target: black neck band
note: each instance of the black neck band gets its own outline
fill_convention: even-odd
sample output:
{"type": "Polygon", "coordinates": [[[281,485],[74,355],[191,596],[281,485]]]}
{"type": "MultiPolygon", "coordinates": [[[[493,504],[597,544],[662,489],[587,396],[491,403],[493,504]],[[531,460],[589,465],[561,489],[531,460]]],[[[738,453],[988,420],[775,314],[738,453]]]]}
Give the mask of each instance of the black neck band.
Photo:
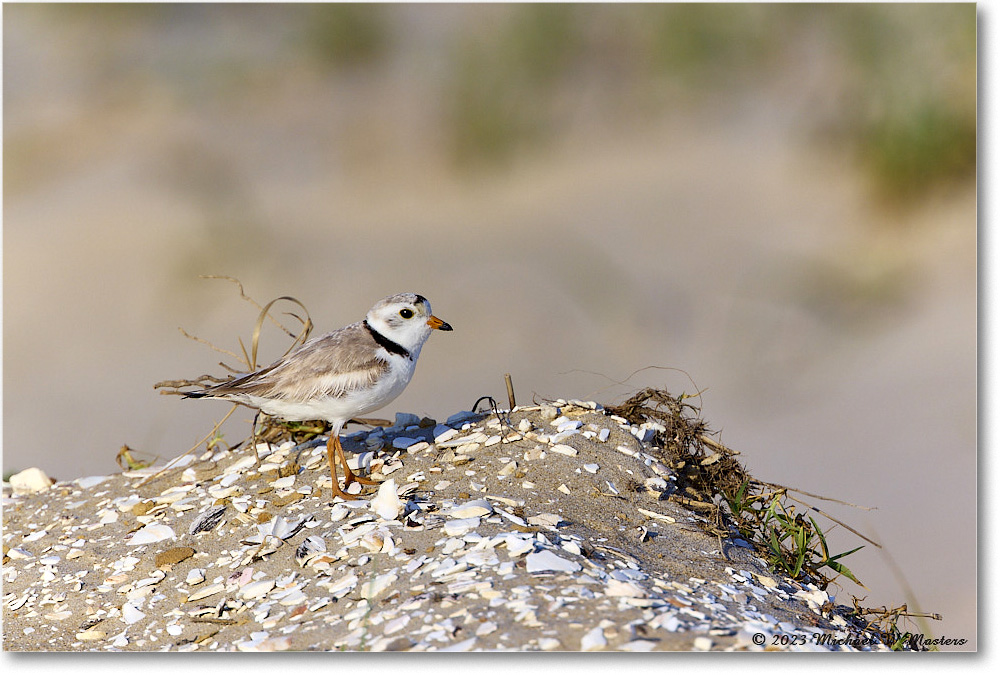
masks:
{"type": "Polygon", "coordinates": [[[386,337],[377,331],[365,320],[363,323],[369,333],[379,346],[383,347],[387,352],[410,358],[411,356],[410,352],[402,346],[386,337]]]}

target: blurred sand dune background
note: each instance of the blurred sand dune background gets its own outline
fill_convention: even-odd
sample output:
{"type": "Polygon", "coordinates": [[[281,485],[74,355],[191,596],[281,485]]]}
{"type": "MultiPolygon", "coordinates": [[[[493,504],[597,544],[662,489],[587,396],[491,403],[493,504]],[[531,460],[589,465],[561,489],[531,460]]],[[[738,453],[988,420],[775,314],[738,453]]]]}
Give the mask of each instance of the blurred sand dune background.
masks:
{"type": "MultiPolygon", "coordinates": [[[[931,630],[976,643],[977,257],[976,202],[976,5],[379,5],[14,5],[4,6],[3,473],[38,465],[60,479],[111,472],[121,444],[167,459],[190,447],[228,407],[157,395],[154,381],[222,372],[218,355],[180,335],[177,326],[229,349],[248,338],[257,314],[227,282],[199,280],[199,274],[232,275],[260,302],[291,294],[307,305],[319,334],[361,318],[374,301],[396,291],[420,291],[456,331],[432,337],[410,388],[381,415],[404,411],[444,418],[488,394],[505,401],[503,374],[511,373],[520,403],[535,395],[616,402],[645,385],[703,394],[704,415],[759,477],[879,509],[871,512],[828,508],[885,544],[925,609],[945,615],[931,630]]],[[[871,605],[912,603],[877,551],[870,546],[845,561],[871,590],[846,587],[871,605]]],[[[239,411],[225,430],[232,442],[245,437],[252,412],[239,411]]],[[[288,342],[267,332],[260,361],[267,364],[288,342]]],[[[830,537],[839,551],[861,543],[839,529],[830,537]]]]}

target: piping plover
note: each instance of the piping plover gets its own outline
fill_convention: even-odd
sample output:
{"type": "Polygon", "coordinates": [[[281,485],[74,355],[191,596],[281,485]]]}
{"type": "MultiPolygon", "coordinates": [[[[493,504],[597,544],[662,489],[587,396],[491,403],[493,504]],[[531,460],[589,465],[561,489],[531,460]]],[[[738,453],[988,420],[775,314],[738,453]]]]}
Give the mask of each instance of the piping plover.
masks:
{"type": "Polygon", "coordinates": [[[433,315],[427,298],[413,293],[402,293],[382,299],[368,311],[365,319],[308,341],[271,365],[233,380],[203,390],[186,393],[186,397],[224,399],[259,409],[263,413],[289,421],[326,420],[331,424],[327,448],[334,495],[349,500],[354,498],[339,488],[334,453],[339,458],[345,473],[344,489],[352,482],[371,484],[376,482],[355,475],[349,468],[339,437],[343,425],[350,419],[375,411],[395,399],[405,388],[412,377],[421,348],[434,329],[452,331],[452,326],[433,315]]]}

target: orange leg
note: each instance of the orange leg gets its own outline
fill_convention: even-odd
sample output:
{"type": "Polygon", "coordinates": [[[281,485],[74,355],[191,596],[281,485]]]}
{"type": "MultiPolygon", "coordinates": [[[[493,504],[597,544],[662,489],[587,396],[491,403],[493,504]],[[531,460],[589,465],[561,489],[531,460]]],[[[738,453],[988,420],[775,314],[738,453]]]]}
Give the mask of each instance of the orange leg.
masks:
{"type": "Polygon", "coordinates": [[[351,471],[347,463],[346,457],[339,439],[339,435],[331,434],[328,439],[327,446],[328,463],[330,467],[332,482],[332,491],[334,496],[339,496],[343,499],[348,500],[353,500],[356,496],[348,494],[340,488],[337,475],[335,454],[339,458],[345,474],[345,479],[344,488],[346,489],[351,483],[356,482],[369,485],[374,485],[378,482],[364,477],[358,476],[351,471]]]}

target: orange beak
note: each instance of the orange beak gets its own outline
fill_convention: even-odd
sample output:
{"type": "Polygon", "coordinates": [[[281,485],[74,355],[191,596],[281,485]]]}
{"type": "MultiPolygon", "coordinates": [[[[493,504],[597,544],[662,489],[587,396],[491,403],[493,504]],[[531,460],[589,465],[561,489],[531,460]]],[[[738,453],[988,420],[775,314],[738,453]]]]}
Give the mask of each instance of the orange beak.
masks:
{"type": "Polygon", "coordinates": [[[427,321],[427,325],[434,329],[445,331],[453,331],[452,327],[447,323],[436,317],[432,315],[427,321]]]}

